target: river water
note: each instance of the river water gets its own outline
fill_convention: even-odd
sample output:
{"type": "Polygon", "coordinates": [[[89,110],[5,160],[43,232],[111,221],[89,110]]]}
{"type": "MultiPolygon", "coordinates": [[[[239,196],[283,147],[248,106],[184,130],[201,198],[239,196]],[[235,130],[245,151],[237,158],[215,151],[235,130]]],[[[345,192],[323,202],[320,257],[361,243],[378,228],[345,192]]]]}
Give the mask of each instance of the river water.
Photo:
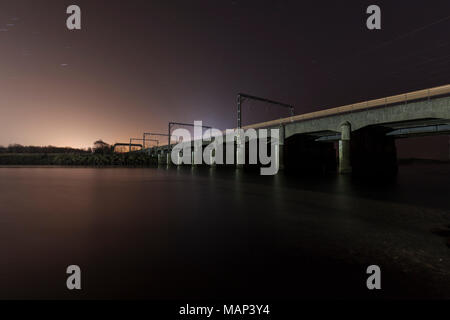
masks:
{"type": "Polygon", "coordinates": [[[213,298],[316,298],[373,297],[377,298],[404,297],[450,297],[450,252],[445,238],[430,232],[434,228],[450,228],[450,165],[403,165],[396,180],[380,182],[356,180],[346,176],[334,176],[307,178],[280,175],[268,177],[239,171],[201,168],[79,168],[57,167],[0,167],[0,298],[139,298],[162,299],[213,298]],[[66,289],[66,267],[78,264],[82,271],[82,291],[73,292],[66,289]],[[366,289],[366,267],[373,264],[379,265],[382,272],[382,290],[370,291],[366,289]]]}

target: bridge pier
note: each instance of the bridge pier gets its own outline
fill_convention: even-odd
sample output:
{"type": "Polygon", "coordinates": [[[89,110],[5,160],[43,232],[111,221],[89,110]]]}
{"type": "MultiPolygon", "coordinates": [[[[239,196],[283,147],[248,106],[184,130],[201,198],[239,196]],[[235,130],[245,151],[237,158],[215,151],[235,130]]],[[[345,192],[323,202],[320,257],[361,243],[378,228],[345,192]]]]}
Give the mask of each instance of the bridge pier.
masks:
{"type": "Polygon", "coordinates": [[[195,153],[194,149],[191,149],[191,167],[195,167],[196,166],[195,161],[195,153]]]}
{"type": "Polygon", "coordinates": [[[280,125],[279,132],[279,146],[277,152],[278,150],[278,158],[277,156],[279,170],[284,170],[285,166],[284,165],[284,157],[285,133],[285,127],[284,125],[280,125]]]}
{"type": "Polygon", "coordinates": [[[216,150],[211,150],[209,155],[210,159],[210,167],[214,167],[216,166],[215,151],[216,150]]]}
{"type": "Polygon", "coordinates": [[[172,164],[171,158],[171,154],[170,150],[167,150],[166,153],[166,162],[167,166],[171,166],[172,164]]]}
{"type": "Polygon", "coordinates": [[[160,150],[158,151],[157,152],[157,162],[158,166],[165,165],[169,165],[170,161],[170,153],[164,150],[160,150]]]}
{"type": "Polygon", "coordinates": [[[158,166],[162,164],[162,159],[161,161],[162,156],[161,152],[157,152],[157,162],[158,166]]]}
{"type": "Polygon", "coordinates": [[[173,160],[173,162],[170,156],[169,160],[171,164],[172,165],[178,166],[177,167],[181,165],[182,161],[183,154],[181,150],[178,154],[175,154],[175,156],[173,160]]]}
{"type": "Polygon", "coordinates": [[[243,153],[241,152],[245,152],[245,136],[244,138],[244,142],[242,142],[242,137],[239,135],[236,140],[235,149],[236,150],[235,155],[235,165],[237,169],[242,169],[244,168],[244,164],[242,160],[240,159],[244,159],[245,161],[245,156],[241,154],[243,153]],[[244,145],[244,150],[241,150],[241,147],[243,143],[244,145]]]}
{"type": "Polygon", "coordinates": [[[350,173],[352,172],[350,152],[351,148],[350,142],[351,134],[351,126],[349,122],[345,122],[340,126],[341,132],[341,138],[339,142],[339,173],[344,174],[350,173]]]}

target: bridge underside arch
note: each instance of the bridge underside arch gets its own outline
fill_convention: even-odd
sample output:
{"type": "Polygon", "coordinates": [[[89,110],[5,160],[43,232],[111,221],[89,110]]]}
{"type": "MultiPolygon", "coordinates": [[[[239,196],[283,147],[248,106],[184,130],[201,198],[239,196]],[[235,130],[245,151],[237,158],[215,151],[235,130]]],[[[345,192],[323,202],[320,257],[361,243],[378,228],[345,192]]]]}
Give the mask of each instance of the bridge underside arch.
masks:
{"type": "Polygon", "coordinates": [[[285,171],[296,174],[313,174],[331,172],[335,171],[337,167],[337,161],[335,143],[331,141],[317,141],[318,137],[317,135],[295,134],[285,140],[284,151],[284,159],[285,171]]]}
{"type": "Polygon", "coordinates": [[[398,170],[395,138],[386,134],[392,131],[392,129],[387,127],[379,126],[367,126],[351,132],[350,147],[350,153],[351,165],[353,174],[363,176],[371,176],[375,177],[382,176],[392,176],[396,174],[398,170]]]}

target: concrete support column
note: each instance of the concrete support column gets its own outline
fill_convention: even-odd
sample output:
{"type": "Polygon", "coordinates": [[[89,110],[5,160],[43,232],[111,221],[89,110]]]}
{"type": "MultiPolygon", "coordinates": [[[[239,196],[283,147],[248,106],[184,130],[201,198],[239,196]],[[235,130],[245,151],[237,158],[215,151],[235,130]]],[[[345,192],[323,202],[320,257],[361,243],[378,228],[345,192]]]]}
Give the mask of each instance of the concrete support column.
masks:
{"type": "Polygon", "coordinates": [[[174,154],[174,156],[173,160],[170,152],[168,160],[171,166],[178,166],[182,165],[183,153],[183,151],[182,150],[177,153],[174,154]]]}
{"type": "Polygon", "coordinates": [[[164,160],[166,165],[169,166],[172,164],[170,150],[166,150],[164,153],[164,160]]]}
{"type": "Polygon", "coordinates": [[[164,165],[168,165],[168,160],[170,160],[169,158],[170,154],[168,154],[166,150],[161,150],[160,153],[159,152],[157,156],[158,162],[158,166],[164,165]]]}
{"type": "Polygon", "coordinates": [[[161,161],[161,156],[162,156],[158,151],[157,156],[157,164],[158,166],[162,164],[161,161]]]}
{"type": "Polygon", "coordinates": [[[350,143],[351,131],[351,127],[350,123],[346,122],[340,126],[341,132],[341,139],[339,142],[339,173],[344,174],[353,172],[352,171],[350,157],[350,143]]]}
{"type": "Polygon", "coordinates": [[[282,124],[279,129],[279,141],[278,158],[279,170],[284,170],[284,153],[285,135],[285,126],[282,124]]]}
{"type": "Polygon", "coordinates": [[[216,165],[215,154],[215,150],[211,150],[210,153],[209,158],[210,156],[210,165],[211,167],[215,167],[216,165]]]}
{"type": "Polygon", "coordinates": [[[238,169],[243,169],[244,165],[243,163],[240,163],[239,159],[244,155],[240,154],[242,153],[241,148],[242,144],[244,144],[244,151],[245,149],[245,138],[240,135],[237,136],[236,143],[235,162],[237,170],[238,169]]]}
{"type": "Polygon", "coordinates": [[[182,151],[178,153],[176,161],[176,165],[179,166],[182,164],[182,159],[183,155],[182,151]]]}

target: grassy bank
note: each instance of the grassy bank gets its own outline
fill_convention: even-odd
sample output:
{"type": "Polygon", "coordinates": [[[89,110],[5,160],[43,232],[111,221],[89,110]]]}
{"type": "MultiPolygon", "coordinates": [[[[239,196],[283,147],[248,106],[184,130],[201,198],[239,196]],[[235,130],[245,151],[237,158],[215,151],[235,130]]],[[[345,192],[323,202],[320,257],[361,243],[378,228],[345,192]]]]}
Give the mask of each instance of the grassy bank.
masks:
{"type": "Polygon", "coordinates": [[[4,154],[0,154],[0,165],[35,165],[86,166],[157,166],[156,158],[155,158],[143,153],[139,153],[107,154],[96,154],[92,153],[88,154],[68,153],[61,154],[31,153],[6,153],[4,154]]]}

